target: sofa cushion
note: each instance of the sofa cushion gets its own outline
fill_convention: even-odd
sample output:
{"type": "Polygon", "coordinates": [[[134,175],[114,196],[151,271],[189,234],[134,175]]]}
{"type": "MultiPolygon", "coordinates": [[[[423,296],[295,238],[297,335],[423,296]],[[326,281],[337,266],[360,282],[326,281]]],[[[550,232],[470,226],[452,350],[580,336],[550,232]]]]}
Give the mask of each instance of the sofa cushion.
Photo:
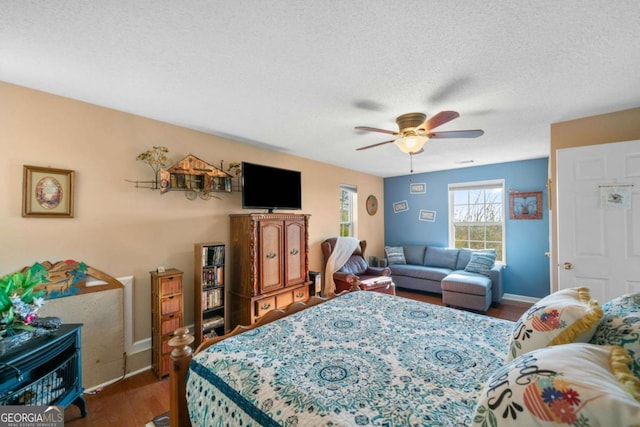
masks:
{"type": "Polygon", "coordinates": [[[424,258],[426,246],[424,245],[403,245],[405,259],[407,264],[422,265],[424,258]]]}
{"type": "Polygon", "coordinates": [[[465,248],[460,248],[455,270],[464,270],[470,260],[473,253],[480,252],[493,253],[495,256],[496,252],[495,249],[480,249],[476,250],[465,248]]]}
{"type": "Polygon", "coordinates": [[[474,251],[470,249],[464,248],[460,248],[455,270],[464,270],[469,261],[471,257],[471,255],[474,251]]]}
{"type": "Polygon", "coordinates": [[[406,262],[404,254],[404,250],[402,246],[385,246],[385,252],[389,265],[400,264],[406,264],[406,262]]]}
{"type": "Polygon", "coordinates": [[[574,343],[538,349],[522,356],[494,372],[486,383],[477,401],[472,426],[628,426],[637,425],[640,418],[640,380],[631,375],[627,366],[630,359],[625,350],[617,346],[600,346],[583,343],[574,343]]]}
{"type": "Polygon", "coordinates": [[[447,291],[467,294],[480,295],[487,295],[487,293],[491,292],[491,280],[487,277],[477,274],[469,273],[462,271],[455,271],[447,276],[441,281],[443,291],[447,291]]]}
{"type": "Polygon", "coordinates": [[[602,305],[602,310],[604,315],[596,329],[595,333],[590,342],[594,344],[603,345],[618,345],[623,347],[629,354],[633,360],[632,370],[636,377],[640,379],[640,293],[626,295],[610,300],[602,305]]]}
{"type": "Polygon", "coordinates": [[[491,269],[494,265],[496,256],[495,253],[485,252],[473,252],[469,262],[465,268],[465,271],[484,275],[488,277],[490,274],[491,269]]]}
{"type": "Polygon", "coordinates": [[[401,264],[398,264],[390,266],[392,276],[405,276],[420,279],[431,280],[439,282],[451,272],[449,269],[430,267],[401,264]]]}
{"type": "Polygon", "coordinates": [[[426,252],[423,265],[430,267],[446,268],[451,270],[455,270],[459,250],[450,248],[428,246],[426,252]]]}

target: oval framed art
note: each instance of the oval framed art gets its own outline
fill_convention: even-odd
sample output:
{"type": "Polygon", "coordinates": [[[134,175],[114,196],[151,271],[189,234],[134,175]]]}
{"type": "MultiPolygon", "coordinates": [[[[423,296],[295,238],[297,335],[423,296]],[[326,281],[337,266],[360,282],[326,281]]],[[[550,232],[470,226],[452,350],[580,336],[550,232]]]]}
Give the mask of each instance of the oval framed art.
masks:
{"type": "Polygon", "coordinates": [[[378,207],[378,203],[377,198],[373,195],[369,195],[366,200],[366,209],[368,214],[373,216],[377,213],[378,207]]]}
{"type": "Polygon", "coordinates": [[[73,218],[74,214],[74,171],[70,170],[24,165],[23,170],[23,217],[73,218]]]}

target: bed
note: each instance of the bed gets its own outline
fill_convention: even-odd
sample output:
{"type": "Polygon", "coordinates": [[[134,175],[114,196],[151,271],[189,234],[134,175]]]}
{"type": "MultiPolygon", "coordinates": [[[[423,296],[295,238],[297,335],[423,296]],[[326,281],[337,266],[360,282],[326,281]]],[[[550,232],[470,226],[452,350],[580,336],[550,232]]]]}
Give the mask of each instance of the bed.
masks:
{"type": "Polygon", "coordinates": [[[193,339],[183,327],[172,340],[171,425],[220,426],[481,426],[640,426],[640,293],[619,297],[600,306],[584,287],[561,290],[538,301],[515,322],[375,292],[353,292],[326,300],[315,298],[270,313],[254,326],[236,329],[231,335],[205,341],[192,356],[189,345],[193,339]]]}
{"type": "Polygon", "coordinates": [[[513,322],[373,292],[352,292],[227,339],[199,352],[191,362],[186,394],[189,417],[194,425],[284,425],[296,426],[383,425],[470,425],[477,395],[489,374],[504,364],[513,322]]]}

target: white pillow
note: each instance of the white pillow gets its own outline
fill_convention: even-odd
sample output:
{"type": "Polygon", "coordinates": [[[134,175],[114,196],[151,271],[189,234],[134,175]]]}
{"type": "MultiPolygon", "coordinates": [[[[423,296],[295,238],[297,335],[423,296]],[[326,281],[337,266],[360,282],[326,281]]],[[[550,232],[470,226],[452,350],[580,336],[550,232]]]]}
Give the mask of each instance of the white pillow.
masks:
{"type": "Polygon", "coordinates": [[[578,287],[558,291],[540,300],[529,309],[515,324],[510,341],[509,352],[507,359],[509,361],[532,350],[547,346],[575,342],[589,342],[593,335],[603,314],[602,310],[597,301],[591,299],[589,289],[585,287],[578,287]]]}
{"type": "Polygon", "coordinates": [[[472,426],[549,426],[636,426],[640,424],[640,380],[633,375],[627,365],[632,361],[626,350],[618,346],[601,346],[585,343],[573,343],[538,349],[519,357],[493,374],[487,382],[481,393],[476,406],[472,426]]]}

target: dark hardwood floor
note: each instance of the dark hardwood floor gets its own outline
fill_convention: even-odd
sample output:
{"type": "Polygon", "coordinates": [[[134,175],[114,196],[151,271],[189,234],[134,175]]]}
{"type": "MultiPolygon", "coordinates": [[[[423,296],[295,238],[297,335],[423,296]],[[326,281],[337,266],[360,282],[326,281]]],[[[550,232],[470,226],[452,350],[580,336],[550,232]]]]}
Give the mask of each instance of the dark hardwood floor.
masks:
{"type": "MultiPolygon", "coordinates": [[[[81,417],[78,408],[72,405],[65,412],[65,425],[76,427],[98,427],[107,426],[138,427],[143,426],[153,418],[169,410],[169,382],[168,378],[160,380],[149,370],[107,386],[99,393],[86,395],[88,414],[86,418],[81,417]]],[[[532,304],[507,301],[490,308],[486,315],[516,321],[532,304]]],[[[403,297],[439,305],[443,305],[440,295],[397,290],[397,295],[403,297]]]]}
{"type": "MultiPolygon", "coordinates": [[[[490,307],[486,315],[513,321],[518,320],[523,313],[530,308],[532,304],[514,301],[504,301],[504,300],[495,306],[490,307]]],[[[396,293],[399,296],[429,303],[442,306],[443,304],[441,295],[428,293],[410,291],[406,290],[397,290],[396,293]]]]}
{"type": "Polygon", "coordinates": [[[113,426],[126,427],[142,427],[154,417],[169,410],[169,377],[159,380],[151,370],[121,380],[106,387],[100,392],[95,394],[86,394],[88,415],[84,419],[80,415],[80,411],[73,404],[65,410],[65,425],[77,427],[109,427],[113,426]]]}

